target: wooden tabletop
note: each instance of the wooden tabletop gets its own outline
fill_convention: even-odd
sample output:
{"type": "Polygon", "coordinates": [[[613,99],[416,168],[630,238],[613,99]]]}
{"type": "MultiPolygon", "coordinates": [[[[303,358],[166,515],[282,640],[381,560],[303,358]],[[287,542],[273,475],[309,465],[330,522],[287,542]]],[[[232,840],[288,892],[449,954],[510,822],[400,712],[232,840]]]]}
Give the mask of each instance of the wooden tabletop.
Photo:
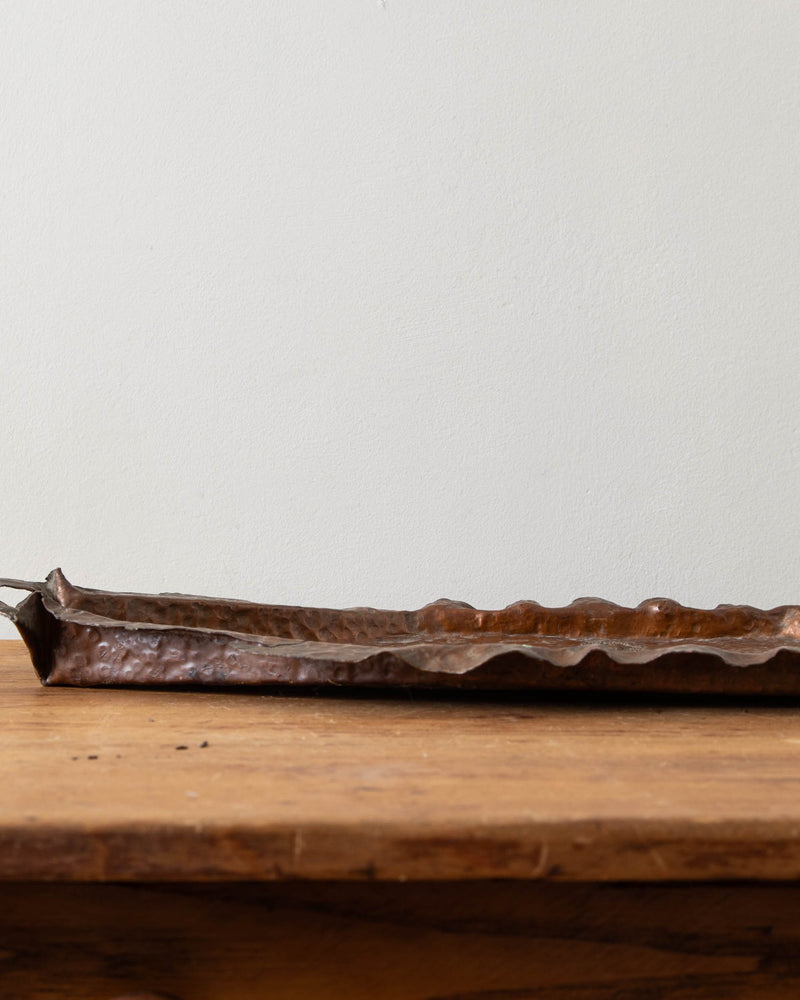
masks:
{"type": "Polygon", "coordinates": [[[0,642],[0,879],[176,880],[308,878],[381,879],[541,878],[583,880],[800,878],[800,708],[796,705],[571,703],[516,699],[333,696],[41,688],[20,642],[0,642]]]}

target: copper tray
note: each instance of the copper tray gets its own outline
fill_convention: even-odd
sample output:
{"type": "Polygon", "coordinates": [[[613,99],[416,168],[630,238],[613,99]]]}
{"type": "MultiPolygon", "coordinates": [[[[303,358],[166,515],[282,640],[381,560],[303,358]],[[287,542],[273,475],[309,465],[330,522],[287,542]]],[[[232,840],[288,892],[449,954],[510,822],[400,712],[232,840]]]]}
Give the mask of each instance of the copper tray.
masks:
{"type": "Polygon", "coordinates": [[[415,611],[387,611],[361,607],[341,610],[273,605],[173,594],[116,593],[73,586],[57,568],[41,583],[2,579],[0,585],[32,592],[17,607],[0,603],[0,612],[16,623],[43,684],[90,686],[121,685],[352,685],[384,687],[639,691],[697,693],[800,694],[800,607],[785,606],[765,611],[746,606],[722,605],[713,610],[691,609],[667,599],[648,600],[632,609],[594,598],[583,598],[561,609],[524,601],[496,611],[479,611],[464,603],[440,600],[415,611]]]}

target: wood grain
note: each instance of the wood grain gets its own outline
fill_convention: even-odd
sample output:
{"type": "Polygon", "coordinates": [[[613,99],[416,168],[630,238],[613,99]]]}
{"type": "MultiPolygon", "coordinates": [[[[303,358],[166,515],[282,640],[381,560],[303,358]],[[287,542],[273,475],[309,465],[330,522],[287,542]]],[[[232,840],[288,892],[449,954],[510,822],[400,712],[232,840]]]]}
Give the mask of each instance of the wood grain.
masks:
{"type": "Polygon", "coordinates": [[[0,894],[0,1000],[108,1000],[116,996],[151,991],[191,1000],[375,1000],[740,1000],[794,1000],[800,990],[800,887],[792,885],[635,886],[475,882],[427,884],[331,884],[275,883],[256,886],[131,886],[3,885],[0,894]]]}
{"type": "Polygon", "coordinates": [[[0,878],[89,880],[348,879],[439,879],[490,878],[606,880],[794,879],[800,876],[800,711],[795,703],[770,706],[538,702],[535,697],[499,699],[395,698],[41,688],[21,644],[7,641],[0,646],[0,878]]]}

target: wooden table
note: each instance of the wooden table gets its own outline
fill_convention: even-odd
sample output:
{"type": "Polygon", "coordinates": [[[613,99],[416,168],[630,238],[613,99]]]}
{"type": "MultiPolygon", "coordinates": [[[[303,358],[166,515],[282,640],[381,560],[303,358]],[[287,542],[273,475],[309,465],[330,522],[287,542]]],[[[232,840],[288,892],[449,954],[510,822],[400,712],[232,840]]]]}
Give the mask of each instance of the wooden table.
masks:
{"type": "Polygon", "coordinates": [[[446,1000],[642,1000],[798,996],[800,985],[800,821],[800,712],[796,705],[583,703],[520,699],[328,696],[40,688],[21,643],[0,642],[0,998],[4,1000],[101,1000],[149,989],[191,1000],[315,998],[446,1000]]]}

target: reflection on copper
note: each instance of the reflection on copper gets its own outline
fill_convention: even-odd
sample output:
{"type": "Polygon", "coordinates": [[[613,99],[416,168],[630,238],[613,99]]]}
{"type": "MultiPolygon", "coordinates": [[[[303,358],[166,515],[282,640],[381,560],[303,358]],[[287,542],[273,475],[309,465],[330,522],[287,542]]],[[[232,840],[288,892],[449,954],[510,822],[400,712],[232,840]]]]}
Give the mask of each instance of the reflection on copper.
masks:
{"type": "Polygon", "coordinates": [[[650,599],[631,609],[597,598],[582,598],[563,608],[549,608],[532,601],[521,601],[501,610],[481,611],[461,602],[439,600],[416,611],[391,611],[368,608],[332,609],[257,604],[245,601],[172,594],[117,593],[74,586],[56,569],[41,583],[0,579],[0,585],[31,591],[16,608],[0,602],[0,612],[14,621],[28,647],[42,683],[87,686],[124,685],[350,685],[390,687],[794,694],[800,694],[800,607],[785,606],[766,611],[747,606],[721,605],[711,611],[689,608],[667,599],[650,599]]]}

